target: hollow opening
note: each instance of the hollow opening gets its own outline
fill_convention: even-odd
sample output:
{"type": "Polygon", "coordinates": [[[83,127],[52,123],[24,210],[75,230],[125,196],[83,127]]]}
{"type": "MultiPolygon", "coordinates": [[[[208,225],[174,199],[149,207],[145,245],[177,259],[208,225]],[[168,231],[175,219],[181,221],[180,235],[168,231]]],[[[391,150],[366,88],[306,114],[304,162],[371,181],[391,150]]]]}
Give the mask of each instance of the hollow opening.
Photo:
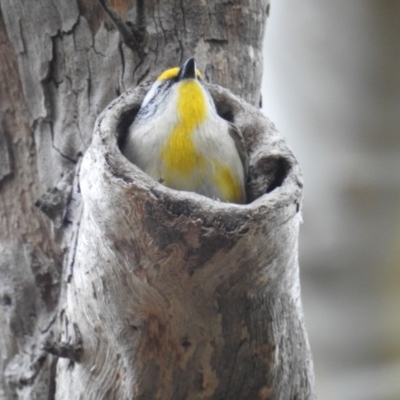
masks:
{"type": "MultiPolygon", "coordinates": [[[[271,192],[283,184],[291,169],[291,162],[281,155],[271,155],[262,158],[254,164],[249,166],[248,177],[246,184],[247,205],[263,195],[271,192]]],[[[119,149],[123,150],[129,131],[129,129],[136,117],[140,109],[140,104],[134,104],[132,107],[121,114],[117,127],[117,141],[119,149]]],[[[235,106],[225,99],[217,99],[213,98],[216,109],[219,116],[228,122],[235,123],[235,106]]],[[[253,146],[257,141],[257,135],[253,126],[248,126],[241,130],[245,140],[247,150],[251,152],[253,146]]]]}
{"type": "Polygon", "coordinates": [[[124,149],[123,148],[129,132],[129,128],[133,122],[140,109],[140,104],[136,104],[135,106],[121,114],[117,127],[117,143],[120,150],[124,149]]]}
{"type": "Polygon", "coordinates": [[[290,164],[286,158],[280,157],[274,157],[272,156],[268,158],[272,158],[271,162],[273,166],[272,168],[273,172],[270,182],[266,191],[267,194],[271,192],[278,187],[282,186],[284,180],[287,176],[289,172],[290,168],[290,164]]]}
{"type": "Polygon", "coordinates": [[[271,192],[283,184],[291,169],[291,164],[289,160],[279,155],[271,155],[260,159],[255,165],[250,165],[247,186],[247,194],[248,202],[252,202],[263,195],[271,192]]]}
{"type": "MultiPolygon", "coordinates": [[[[248,204],[265,194],[271,192],[282,185],[285,179],[288,175],[291,168],[290,162],[282,156],[276,155],[270,155],[259,160],[256,165],[249,165],[248,177],[246,185],[247,203],[248,204]]],[[[219,101],[214,98],[214,102],[217,112],[220,117],[232,123],[235,121],[235,115],[233,106],[227,101],[219,101]]],[[[253,129],[242,129],[241,131],[244,137],[247,150],[250,154],[252,145],[255,137],[253,129]]]]}
{"type": "Polygon", "coordinates": [[[214,98],[214,102],[218,115],[225,120],[229,122],[234,123],[234,113],[232,108],[228,103],[224,102],[217,102],[214,98]]]}

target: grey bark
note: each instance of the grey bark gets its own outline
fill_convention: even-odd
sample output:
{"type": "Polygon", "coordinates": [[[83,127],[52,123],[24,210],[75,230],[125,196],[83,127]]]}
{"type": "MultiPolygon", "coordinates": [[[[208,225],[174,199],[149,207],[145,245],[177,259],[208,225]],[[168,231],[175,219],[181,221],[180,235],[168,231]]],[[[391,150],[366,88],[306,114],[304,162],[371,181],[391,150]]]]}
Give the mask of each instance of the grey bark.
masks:
{"type": "MultiPolygon", "coordinates": [[[[222,116],[233,119],[245,131],[252,162],[248,191],[253,202],[244,208],[171,191],[149,180],[119,153],[113,115],[118,117],[118,133],[122,135],[146,87],[125,94],[98,119],[91,144],[95,119],[108,103],[128,88],[151,79],[167,67],[179,65],[185,58],[194,54],[206,80],[227,87],[254,105],[259,103],[262,66],[261,50],[268,2],[224,2],[180,1],[146,2],[147,30],[145,48],[135,51],[120,41],[120,35],[97,2],[46,0],[33,2],[1,0],[0,52],[2,56],[0,94],[2,160],[0,164],[0,399],[131,398],[230,398],[301,399],[312,398],[312,374],[299,297],[297,254],[297,232],[301,200],[300,173],[296,162],[279,136],[257,111],[216,87],[213,91],[222,116]],[[121,107],[131,111],[119,116],[121,107]]],[[[123,20],[135,20],[135,6],[116,1],[110,4],[123,20]]]]}

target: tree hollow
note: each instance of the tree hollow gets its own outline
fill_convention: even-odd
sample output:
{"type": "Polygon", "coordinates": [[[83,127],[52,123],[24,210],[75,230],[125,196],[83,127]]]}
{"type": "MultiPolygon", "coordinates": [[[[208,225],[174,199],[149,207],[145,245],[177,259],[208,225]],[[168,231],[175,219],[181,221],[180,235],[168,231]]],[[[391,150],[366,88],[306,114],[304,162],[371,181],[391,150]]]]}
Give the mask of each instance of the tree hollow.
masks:
{"type": "Polygon", "coordinates": [[[143,86],[127,91],[111,103],[97,119],[92,142],[83,159],[80,175],[83,209],[71,278],[66,288],[66,307],[63,316],[79,330],[83,352],[78,363],[64,358],[59,360],[56,399],[237,399],[313,399],[311,358],[304,326],[300,298],[297,250],[302,184],[299,166],[282,137],[260,111],[219,86],[207,85],[214,99],[219,114],[237,125],[244,135],[250,158],[249,177],[247,185],[248,205],[238,205],[216,201],[193,193],[174,191],[151,179],[122,155],[119,148],[148,88],[143,86]]]}

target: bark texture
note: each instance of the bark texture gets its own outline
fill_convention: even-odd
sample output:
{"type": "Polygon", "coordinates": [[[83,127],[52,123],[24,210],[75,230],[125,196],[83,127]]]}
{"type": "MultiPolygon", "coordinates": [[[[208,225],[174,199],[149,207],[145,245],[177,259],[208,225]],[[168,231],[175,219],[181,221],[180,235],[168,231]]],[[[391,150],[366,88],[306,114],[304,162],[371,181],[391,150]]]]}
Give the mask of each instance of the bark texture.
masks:
{"type": "MultiPolygon", "coordinates": [[[[119,154],[116,135],[105,126],[97,127],[94,141],[84,163],[85,208],[83,215],[79,181],[81,160],[91,142],[95,120],[108,103],[127,89],[154,77],[167,67],[179,65],[186,58],[194,55],[206,80],[227,87],[254,105],[259,104],[262,67],[262,43],[268,5],[267,1],[146,1],[147,33],[144,48],[135,51],[120,40],[120,34],[98,3],[91,0],[43,0],[32,2],[0,0],[0,74],[0,127],[0,399],[101,398],[151,398],[150,375],[169,394],[185,399],[185,387],[194,390],[193,398],[230,398],[229,385],[219,385],[227,377],[238,387],[241,378],[243,395],[256,388],[266,398],[276,398],[274,384],[284,386],[293,360],[287,359],[268,375],[268,382],[258,387],[261,378],[244,375],[250,363],[260,366],[268,357],[256,347],[280,329],[276,324],[294,324],[300,334],[281,341],[269,354],[278,360],[286,353],[275,349],[293,346],[306,349],[297,292],[288,288],[297,285],[296,243],[298,218],[289,206],[273,208],[275,191],[297,168],[292,156],[256,157],[259,148],[254,146],[253,178],[247,189],[254,200],[268,188],[271,192],[258,206],[252,204],[243,208],[198,199],[195,195],[177,194],[150,182],[119,154]],[[258,282],[250,293],[236,286],[235,281],[246,280],[252,285],[260,265],[243,276],[228,268],[230,260],[237,254],[243,270],[262,249],[244,251],[244,242],[256,241],[245,235],[246,229],[264,231],[269,220],[282,222],[270,244],[277,243],[273,253],[286,260],[268,279],[283,273],[277,290],[286,296],[266,296],[258,282]],[[212,332],[213,328],[227,329],[223,323],[231,319],[243,325],[243,345],[238,345],[238,332],[212,332]],[[149,278],[164,281],[154,302],[147,303],[149,278]],[[247,358],[239,355],[241,348],[260,352],[259,359],[247,358]],[[250,345],[250,322],[258,333],[257,345],[250,345]],[[221,291],[231,293],[225,300],[207,298],[221,291]],[[210,272],[220,289],[204,285],[210,272]],[[271,318],[267,331],[257,322],[269,314],[271,318]],[[118,282],[122,290],[136,290],[128,296],[116,296],[118,282]],[[246,309],[257,307],[251,321],[244,320],[246,309]],[[175,311],[172,317],[160,315],[163,306],[175,311]],[[204,310],[196,308],[200,294],[204,295],[204,310]],[[193,296],[172,282],[186,283],[193,296]],[[280,307],[285,318],[278,321],[273,317],[280,307]],[[228,305],[232,299],[239,308],[239,316],[228,305]],[[287,243],[289,249],[280,254],[278,243],[287,243]],[[183,304],[188,307],[186,321],[181,320],[183,304]],[[170,303],[163,296],[176,293],[178,297],[170,303]],[[101,210],[105,210],[104,219],[94,217],[101,210]],[[81,275],[86,268],[93,268],[87,277],[81,275]],[[188,338],[173,336],[185,330],[188,338]],[[135,227],[143,231],[121,234],[135,227]],[[109,233],[121,223],[121,232],[109,233]],[[104,306],[109,308],[104,315],[97,314],[104,306]],[[176,379],[188,381],[186,386],[177,384],[176,379]],[[202,267],[217,262],[208,272],[202,267]],[[97,296],[98,308],[92,306],[93,298],[97,296]],[[113,260],[111,251],[121,252],[113,260]],[[96,342],[97,338],[118,342],[96,342]],[[137,362],[146,367],[140,373],[137,362]],[[109,267],[101,267],[106,260],[110,261],[109,267]],[[249,220],[259,221],[251,228],[249,220]],[[116,363],[108,369],[103,363],[116,363]],[[117,190],[114,197],[106,190],[117,190]],[[87,248],[87,263],[82,259],[87,248]],[[106,144],[97,141],[107,137],[106,144]],[[98,185],[94,193],[89,187],[98,185]]],[[[127,113],[117,120],[121,139],[145,87],[128,95],[127,113]]],[[[135,2],[114,0],[109,4],[123,20],[136,21],[135,2]]],[[[292,370],[295,377],[305,374],[301,382],[308,382],[306,357],[292,370]]],[[[217,100],[222,116],[240,121],[231,107],[217,100]]],[[[287,202],[297,201],[297,209],[301,195],[297,188],[296,195],[287,196],[287,202]]],[[[215,88],[215,99],[223,95],[215,88]]],[[[250,147],[255,135],[248,135],[250,147]]]]}
{"type": "Polygon", "coordinates": [[[97,121],[92,143],[84,157],[80,175],[80,184],[84,206],[70,278],[66,291],[66,307],[62,319],[84,339],[71,345],[84,350],[79,362],[59,361],[56,399],[84,398],[188,399],[313,399],[311,360],[301,312],[297,256],[297,243],[302,184],[298,165],[279,134],[260,112],[219,87],[209,85],[221,115],[229,116],[243,132],[250,155],[250,180],[247,191],[252,203],[242,206],[219,202],[193,194],[171,190],[153,180],[124,158],[116,145],[126,132],[126,119],[132,120],[140,105],[147,87],[128,91],[110,105],[97,121]]]}

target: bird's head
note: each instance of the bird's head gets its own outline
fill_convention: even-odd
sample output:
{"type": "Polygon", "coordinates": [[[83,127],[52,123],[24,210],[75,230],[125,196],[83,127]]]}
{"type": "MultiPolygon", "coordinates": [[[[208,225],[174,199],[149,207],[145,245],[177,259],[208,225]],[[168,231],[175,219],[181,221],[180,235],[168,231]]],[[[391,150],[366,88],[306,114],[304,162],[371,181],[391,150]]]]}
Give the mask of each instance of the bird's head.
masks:
{"type": "Polygon", "coordinates": [[[153,116],[163,110],[166,110],[169,105],[173,105],[181,116],[190,114],[196,119],[200,120],[204,119],[208,109],[207,104],[213,105],[211,97],[202,83],[202,76],[200,72],[196,67],[196,63],[194,58],[190,58],[180,67],[175,67],[164,71],[153,84],[142,102],[139,118],[145,118],[153,116]]]}

